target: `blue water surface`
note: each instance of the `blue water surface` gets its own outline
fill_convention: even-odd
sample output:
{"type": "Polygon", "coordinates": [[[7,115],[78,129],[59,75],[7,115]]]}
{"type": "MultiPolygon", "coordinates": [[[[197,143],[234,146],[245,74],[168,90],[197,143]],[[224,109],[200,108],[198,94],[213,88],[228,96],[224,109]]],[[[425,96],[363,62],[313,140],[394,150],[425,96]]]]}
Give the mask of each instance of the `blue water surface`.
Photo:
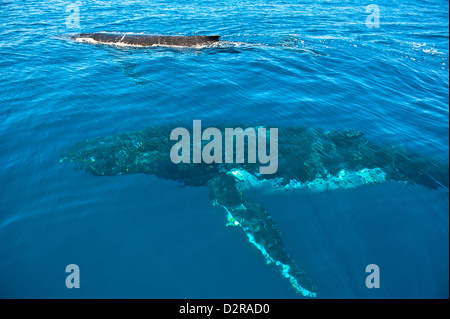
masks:
{"type": "MultiPolygon", "coordinates": [[[[79,27],[71,20],[70,1],[0,1],[0,298],[299,298],[276,266],[268,264],[239,228],[226,227],[226,211],[210,204],[208,187],[185,187],[179,183],[143,174],[113,177],[95,177],[58,162],[62,152],[83,139],[142,129],[151,125],[190,125],[198,118],[205,127],[227,123],[249,123],[270,126],[308,126],[317,128],[361,130],[370,141],[386,144],[400,144],[448,163],[449,141],[449,2],[442,0],[373,0],[380,9],[380,28],[368,28],[366,6],[371,2],[330,0],[263,0],[79,1],[79,27]],[[203,48],[136,48],[78,43],[69,38],[79,32],[128,32],[159,35],[221,35],[222,45],[203,48]],[[80,289],[67,289],[65,284],[67,264],[80,266],[80,289]]],[[[449,298],[449,188],[431,190],[419,185],[388,183],[332,192],[277,195],[254,194],[282,229],[286,248],[294,259],[299,261],[317,284],[319,298],[449,298]],[[377,264],[380,269],[380,289],[368,289],[365,284],[367,264],[377,264]]]]}

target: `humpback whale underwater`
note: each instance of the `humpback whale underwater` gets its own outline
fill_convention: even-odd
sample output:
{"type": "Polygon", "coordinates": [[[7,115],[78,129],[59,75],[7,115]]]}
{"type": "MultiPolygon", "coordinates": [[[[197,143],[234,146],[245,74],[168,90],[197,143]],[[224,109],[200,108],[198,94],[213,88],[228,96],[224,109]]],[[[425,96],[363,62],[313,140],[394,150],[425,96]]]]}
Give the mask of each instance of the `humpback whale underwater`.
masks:
{"type": "Polygon", "coordinates": [[[83,33],[72,36],[72,39],[81,42],[88,42],[106,44],[139,46],[143,47],[154,46],[179,46],[188,47],[213,44],[219,41],[220,36],[216,35],[208,36],[156,36],[144,35],[122,34],[94,33],[83,33]]]}
{"type": "MultiPolygon", "coordinates": [[[[248,197],[248,190],[256,188],[267,188],[274,191],[297,190],[320,192],[359,187],[368,184],[378,184],[388,181],[393,181],[409,184],[419,184],[432,189],[443,187],[448,188],[449,182],[449,162],[442,162],[410,150],[403,146],[379,145],[366,139],[361,132],[350,130],[326,130],[302,127],[289,127],[279,128],[278,135],[278,171],[270,175],[260,175],[258,164],[250,163],[185,163],[173,164],[169,155],[174,142],[169,139],[171,126],[153,126],[140,131],[90,139],[77,143],[61,155],[60,162],[74,163],[75,167],[97,176],[112,176],[142,173],[155,175],[161,178],[179,181],[185,185],[198,186],[209,186],[211,203],[223,207],[227,214],[228,225],[239,227],[244,231],[250,241],[263,255],[267,264],[274,264],[297,292],[306,297],[316,297],[318,292],[315,284],[301,264],[291,258],[283,243],[282,233],[266,209],[260,204],[248,197]]],[[[208,141],[201,141],[203,147],[208,141]]],[[[224,131],[225,127],[219,127],[220,131],[224,131]]]]}

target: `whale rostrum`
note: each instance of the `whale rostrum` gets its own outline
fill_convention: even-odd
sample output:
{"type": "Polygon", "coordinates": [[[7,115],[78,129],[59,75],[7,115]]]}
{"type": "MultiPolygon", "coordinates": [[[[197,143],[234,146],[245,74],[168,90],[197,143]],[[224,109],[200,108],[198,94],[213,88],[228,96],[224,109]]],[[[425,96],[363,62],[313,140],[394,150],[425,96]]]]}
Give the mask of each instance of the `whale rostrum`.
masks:
{"type": "Polygon", "coordinates": [[[82,42],[88,42],[106,44],[138,46],[146,47],[153,46],[179,46],[188,47],[209,45],[218,42],[220,37],[219,35],[201,36],[161,36],[145,35],[123,34],[97,33],[80,33],[72,36],[72,39],[82,42]]]}
{"type": "MultiPolygon", "coordinates": [[[[318,192],[352,188],[370,184],[378,184],[388,181],[393,181],[409,184],[419,184],[431,189],[443,187],[448,188],[449,182],[449,162],[436,160],[402,146],[379,145],[366,139],[361,132],[350,130],[326,130],[302,127],[278,127],[278,169],[274,174],[260,175],[258,163],[204,163],[184,163],[174,164],[170,158],[170,150],[175,142],[169,139],[172,127],[166,126],[153,126],[140,131],[90,139],[77,143],[61,156],[61,162],[69,162],[93,175],[102,176],[111,176],[140,173],[151,174],[161,178],[179,181],[185,185],[200,186],[209,186],[212,204],[222,206],[227,214],[227,225],[239,227],[244,231],[250,241],[263,255],[266,262],[275,264],[296,291],[306,297],[316,297],[317,289],[313,281],[299,262],[291,258],[283,243],[281,231],[277,226],[267,210],[248,196],[248,190],[257,187],[269,187],[277,191],[301,189],[318,192]]],[[[223,133],[226,127],[218,127],[223,133]]],[[[201,141],[202,145],[206,145],[209,141],[201,141]]]]}

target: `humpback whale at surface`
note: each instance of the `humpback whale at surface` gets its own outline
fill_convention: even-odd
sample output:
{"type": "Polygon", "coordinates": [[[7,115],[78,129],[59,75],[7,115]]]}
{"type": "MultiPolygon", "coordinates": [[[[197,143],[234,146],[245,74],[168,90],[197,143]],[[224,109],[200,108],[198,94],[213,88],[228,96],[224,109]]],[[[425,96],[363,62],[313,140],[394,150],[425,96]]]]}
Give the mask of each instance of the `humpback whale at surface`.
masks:
{"type": "Polygon", "coordinates": [[[87,42],[107,44],[121,45],[140,46],[144,47],[153,46],[183,46],[187,47],[209,45],[219,41],[220,36],[216,35],[206,36],[158,36],[144,35],[122,34],[94,33],[83,33],[72,36],[72,39],[82,42],[87,42]]]}
{"type": "MultiPolygon", "coordinates": [[[[283,243],[281,232],[267,210],[261,205],[248,197],[248,190],[257,187],[269,187],[276,191],[300,189],[319,192],[353,188],[369,184],[379,184],[389,180],[410,184],[419,184],[432,189],[449,186],[449,165],[408,149],[403,146],[389,146],[379,145],[364,138],[362,132],[349,130],[337,131],[298,127],[279,128],[278,134],[279,156],[279,167],[277,173],[270,175],[260,175],[258,164],[246,163],[187,163],[173,164],[169,155],[173,143],[169,139],[172,128],[167,126],[154,126],[140,131],[90,139],[77,143],[61,156],[60,162],[69,162],[93,175],[102,176],[111,176],[138,173],[152,174],[162,178],[179,181],[187,185],[198,186],[209,186],[212,204],[222,206],[227,212],[228,225],[239,227],[244,231],[250,241],[263,255],[266,262],[275,264],[296,291],[307,297],[316,297],[317,289],[313,281],[299,262],[291,258],[283,243]]],[[[225,128],[221,127],[219,131],[223,132],[225,128]]]]}

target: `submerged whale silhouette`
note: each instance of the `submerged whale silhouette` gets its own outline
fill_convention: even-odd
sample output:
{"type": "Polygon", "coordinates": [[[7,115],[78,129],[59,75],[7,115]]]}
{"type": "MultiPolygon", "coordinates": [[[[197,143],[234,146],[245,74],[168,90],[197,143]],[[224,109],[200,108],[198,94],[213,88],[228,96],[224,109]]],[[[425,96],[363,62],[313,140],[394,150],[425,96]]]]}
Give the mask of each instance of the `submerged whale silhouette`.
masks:
{"type": "Polygon", "coordinates": [[[73,40],[107,44],[140,46],[148,47],[147,46],[188,46],[208,45],[219,41],[220,36],[216,35],[206,36],[156,36],[144,35],[122,34],[94,33],[83,33],[72,36],[73,40]]]}
{"type": "Polygon", "coordinates": [[[316,297],[317,289],[313,281],[300,264],[292,259],[283,244],[281,232],[265,208],[247,196],[247,190],[256,187],[270,187],[275,190],[285,190],[302,189],[313,191],[327,191],[342,188],[353,188],[368,184],[376,184],[391,180],[406,183],[422,185],[429,188],[449,187],[449,165],[409,150],[402,146],[381,146],[365,139],[361,132],[352,130],[334,131],[306,128],[279,128],[278,135],[279,155],[279,169],[274,175],[259,175],[259,164],[246,163],[240,164],[172,163],[169,155],[171,147],[175,142],[169,140],[171,126],[154,126],[140,131],[90,139],[76,144],[63,154],[60,161],[74,163],[77,167],[97,176],[142,173],[152,174],[162,178],[179,181],[187,185],[202,186],[209,186],[212,203],[223,207],[227,213],[228,225],[241,227],[252,244],[261,251],[267,263],[274,263],[281,271],[296,291],[307,297],[316,297]]]}

